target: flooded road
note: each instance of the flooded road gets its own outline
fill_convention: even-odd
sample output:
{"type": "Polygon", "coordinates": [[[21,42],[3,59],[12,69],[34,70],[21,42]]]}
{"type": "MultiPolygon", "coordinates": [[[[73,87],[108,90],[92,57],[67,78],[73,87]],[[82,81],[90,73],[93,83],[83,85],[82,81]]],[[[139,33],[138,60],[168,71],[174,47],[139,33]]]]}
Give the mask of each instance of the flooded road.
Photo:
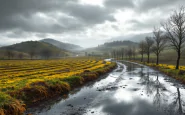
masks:
{"type": "Polygon", "coordinates": [[[185,112],[185,86],[181,84],[175,80],[157,71],[145,66],[127,62],[121,62],[123,63],[118,62],[118,68],[116,69],[105,77],[99,80],[94,83],[90,83],[80,89],[77,89],[69,94],[68,98],[64,99],[57,99],[53,101],[49,101],[43,104],[36,108],[29,109],[28,112],[34,115],[183,115],[185,112]]]}

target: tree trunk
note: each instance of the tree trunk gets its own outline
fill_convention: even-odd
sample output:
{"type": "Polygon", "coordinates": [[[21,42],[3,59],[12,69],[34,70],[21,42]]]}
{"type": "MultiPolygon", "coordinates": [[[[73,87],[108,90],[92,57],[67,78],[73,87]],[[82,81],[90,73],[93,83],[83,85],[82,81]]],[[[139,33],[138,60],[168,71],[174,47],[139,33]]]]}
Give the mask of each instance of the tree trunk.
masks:
{"type": "Polygon", "coordinates": [[[177,88],[178,97],[179,107],[179,113],[183,113],[182,110],[182,109],[181,96],[179,88],[177,88]]]}
{"type": "Polygon", "coordinates": [[[142,53],[141,62],[143,62],[143,55],[142,53]]]}
{"type": "Polygon", "coordinates": [[[155,55],[157,56],[156,65],[160,64],[159,63],[159,54],[155,55]]]}
{"type": "Polygon", "coordinates": [[[123,56],[124,56],[122,52],[122,59],[123,61],[123,56]]]}
{"type": "Polygon", "coordinates": [[[148,58],[147,63],[149,63],[150,59],[149,61],[150,54],[148,52],[148,58]]]}
{"type": "Polygon", "coordinates": [[[178,54],[176,65],[176,69],[180,69],[179,68],[180,59],[181,53],[179,49],[178,54]]]}

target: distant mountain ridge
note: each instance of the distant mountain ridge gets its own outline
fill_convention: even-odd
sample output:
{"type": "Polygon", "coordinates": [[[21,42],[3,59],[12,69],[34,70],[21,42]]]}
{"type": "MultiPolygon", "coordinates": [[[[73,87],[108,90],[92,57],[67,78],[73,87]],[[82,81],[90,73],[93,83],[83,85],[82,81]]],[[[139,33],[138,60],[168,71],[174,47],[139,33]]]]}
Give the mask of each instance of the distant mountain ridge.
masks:
{"type": "Polygon", "coordinates": [[[46,38],[48,39],[43,39],[39,41],[49,43],[61,49],[70,50],[68,51],[73,51],[82,50],[83,48],[81,46],[68,43],[61,42],[50,38],[46,38]]]}
{"type": "Polygon", "coordinates": [[[103,44],[98,46],[99,47],[89,48],[83,51],[85,52],[92,53],[92,52],[95,53],[102,54],[100,53],[105,53],[106,51],[106,53],[116,49],[124,48],[133,47],[138,47],[138,43],[136,42],[131,41],[127,40],[121,40],[119,41],[107,42],[103,44]]]}
{"type": "Polygon", "coordinates": [[[119,41],[107,42],[100,46],[103,47],[112,47],[125,46],[134,46],[138,45],[138,43],[131,41],[127,40],[121,41],[122,40],[119,41]]]}

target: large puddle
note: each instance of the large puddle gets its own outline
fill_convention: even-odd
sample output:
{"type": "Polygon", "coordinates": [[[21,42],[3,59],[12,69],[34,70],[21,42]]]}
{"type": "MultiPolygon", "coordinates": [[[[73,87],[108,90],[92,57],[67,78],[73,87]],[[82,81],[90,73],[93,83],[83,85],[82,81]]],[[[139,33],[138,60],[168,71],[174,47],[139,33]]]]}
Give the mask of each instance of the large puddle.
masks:
{"type": "Polygon", "coordinates": [[[91,83],[85,86],[80,89],[77,89],[69,94],[68,98],[64,99],[58,99],[46,102],[35,108],[28,109],[28,113],[35,115],[182,115],[185,111],[185,86],[181,84],[175,80],[159,72],[148,67],[132,63],[127,62],[119,63],[118,61],[118,68],[112,72],[106,77],[99,80],[94,83],[91,83]]]}

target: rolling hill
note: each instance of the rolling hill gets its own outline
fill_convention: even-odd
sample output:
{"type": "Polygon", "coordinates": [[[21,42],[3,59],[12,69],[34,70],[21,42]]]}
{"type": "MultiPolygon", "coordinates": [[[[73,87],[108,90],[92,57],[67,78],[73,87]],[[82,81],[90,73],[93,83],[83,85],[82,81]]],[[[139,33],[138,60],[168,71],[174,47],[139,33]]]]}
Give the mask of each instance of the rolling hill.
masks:
{"type": "Polygon", "coordinates": [[[78,51],[84,49],[80,46],[68,43],[61,42],[53,39],[48,38],[48,39],[39,40],[42,42],[48,43],[53,45],[61,49],[63,49],[71,51],[78,51]]]}
{"type": "Polygon", "coordinates": [[[20,53],[24,53],[29,55],[32,57],[30,58],[37,57],[58,57],[62,55],[67,55],[69,52],[66,50],[62,50],[55,46],[51,44],[43,42],[35,41],[25,41],[27,42],[23,42],[15,44],[8,46],[1,47],[0,50],[6,52],[11,51],[15,52],[15,51],[20,53]]]}

